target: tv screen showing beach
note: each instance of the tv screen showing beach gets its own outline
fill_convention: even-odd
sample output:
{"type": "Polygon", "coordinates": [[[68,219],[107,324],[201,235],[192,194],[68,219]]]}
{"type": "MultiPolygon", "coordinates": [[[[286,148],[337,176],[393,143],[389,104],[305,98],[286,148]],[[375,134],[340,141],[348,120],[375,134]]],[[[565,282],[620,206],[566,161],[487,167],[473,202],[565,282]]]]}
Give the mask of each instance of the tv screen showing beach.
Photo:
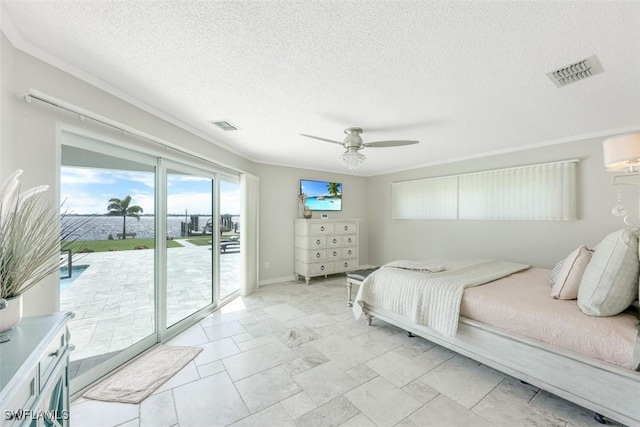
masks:
{"type": "Polygon", "coordinates": [[[342,184],[333,182],[306,180],[300,180],[300,193],[307,195],[306,204],[313,211],[342,211],[342,184]]]}

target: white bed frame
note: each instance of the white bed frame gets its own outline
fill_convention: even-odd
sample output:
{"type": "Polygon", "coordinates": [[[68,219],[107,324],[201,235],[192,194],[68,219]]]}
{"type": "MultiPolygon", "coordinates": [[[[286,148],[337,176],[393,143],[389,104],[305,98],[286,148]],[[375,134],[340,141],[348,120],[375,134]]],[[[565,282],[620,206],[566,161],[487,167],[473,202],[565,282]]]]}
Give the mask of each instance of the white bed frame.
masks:
{"type": "Polygon", "coordinates": [[[454,338],[446,337],[426,327],[412,323],[403,317],[379,308],[365,305],[364,311],[370,325],[373,317],[398,327],[477,361],[588,409],[629,426],[640,426],[640,373],[529,339],[508,333],[476,321],[460,317],[458,331],[454,338]]]}

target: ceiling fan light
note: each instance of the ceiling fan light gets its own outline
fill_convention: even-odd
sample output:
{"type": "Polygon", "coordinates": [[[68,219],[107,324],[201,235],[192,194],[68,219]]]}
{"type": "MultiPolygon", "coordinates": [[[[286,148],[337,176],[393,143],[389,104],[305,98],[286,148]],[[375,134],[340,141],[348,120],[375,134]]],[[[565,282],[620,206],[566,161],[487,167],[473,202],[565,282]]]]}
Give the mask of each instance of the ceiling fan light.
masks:
{"type": "Polygon", "coordinates": [[[343,165],[347,167],[350,170],[355,170],[366,160],[366,156],[356,151],[355,152],[351,151],[347,151],[341,155],[339,159],[343,165]]]}

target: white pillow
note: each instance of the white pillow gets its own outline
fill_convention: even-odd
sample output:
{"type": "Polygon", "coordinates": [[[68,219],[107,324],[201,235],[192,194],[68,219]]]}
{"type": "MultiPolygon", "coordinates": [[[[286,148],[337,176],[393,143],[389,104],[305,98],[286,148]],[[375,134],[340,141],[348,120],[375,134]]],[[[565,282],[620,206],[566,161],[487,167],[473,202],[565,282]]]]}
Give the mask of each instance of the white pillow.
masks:
{"type": "Polygon", "coordinates": [[[635,299],[638,295],[638,273],[640,269],[640,263],[638,253],[638,237],[628,229],[623,229],[607,235],[595,248],[595,252],[585,270],[578,290],[578,304],[583,313],[592,316],[613,316],[625,310],[635,299]]]}
{"type": "Polygon", "coordinates": [[[555,283],[556,283],[557,277],[566,259],[562,259],[557,263],[556,264],[551,271],[550,276],[549,283],[552,288],[555,283]]]}
{"type": "Polygon", "coordinates": [[[577,298],[579,286],[585,270],[594,252],[583,245],[572,252],[564,261],[557,274],[556,279],[551,291],[551,297],[564,300],[572,300],[577,298]]]}

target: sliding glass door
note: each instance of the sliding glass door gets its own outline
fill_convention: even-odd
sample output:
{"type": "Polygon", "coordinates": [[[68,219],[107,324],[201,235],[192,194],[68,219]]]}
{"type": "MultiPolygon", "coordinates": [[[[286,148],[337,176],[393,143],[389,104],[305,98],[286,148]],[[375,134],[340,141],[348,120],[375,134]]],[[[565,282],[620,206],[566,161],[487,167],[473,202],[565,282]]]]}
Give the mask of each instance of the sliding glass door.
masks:
{"type": "Polygon", "coordinates": [[[226,176],[220,176],[220,210],[220,232],[220,298],[223,299],[236,294],[240,290],[241,253],[242,249],[240,245],[240,184],[238,181],[226,176]]]}
{"type": "Polygon", "coordinates": [[[223,300],[237,295],[240,282],[239,184],[234,177],[219,174],[194,165],[126,149],[123,144],[117,145],[62,131],[60,197],[63,202],[62,224],[80,220],[85,223],[67,252],[61,256],[67,261],[60,273],[60,309],[74,312],[76,316],[69,325],[76,350],[71,353],[71,389],[74,393],[151,346],[175,335],[208,314],[223,300]]]}
{"type": "MultiPolygon", "coordinates": [[[[70,374],[71,379],[84,377],[83,384],[92,380],[91,370],[98,365],[116,366],[129,358],[141,349],[156,342],[157,331],[156,312],[155,263],[156,255],[155,240],[156,158],[136,155],[112,148],[103,152],[65,145],[62,148],[60,179],[63,206],[62,225],[80,221],[85,225],[73,236],[74,242],[68,245],[69,251],[64,253],[65,267],[61,269],[60,292],[60,309],[74,312],[75,316],[69,326],[76,350],[71,353],[70,374]]],[[[93,142],[85,140],[85,146],[95,146],[93,142]]]]}
{"type": "Polygon", "coordinates": [[[167,195],[166,199],[167,225],[167,241],[180,242],[181,248],[167,248],[166,264],[167,300],[167,327],[171,327],[180,321],[214,303],[214,253],[212,247],[217,227],[213,220],[214,180],[210,174],[189,168],[173,165],[166,170],[167,195]]]}

